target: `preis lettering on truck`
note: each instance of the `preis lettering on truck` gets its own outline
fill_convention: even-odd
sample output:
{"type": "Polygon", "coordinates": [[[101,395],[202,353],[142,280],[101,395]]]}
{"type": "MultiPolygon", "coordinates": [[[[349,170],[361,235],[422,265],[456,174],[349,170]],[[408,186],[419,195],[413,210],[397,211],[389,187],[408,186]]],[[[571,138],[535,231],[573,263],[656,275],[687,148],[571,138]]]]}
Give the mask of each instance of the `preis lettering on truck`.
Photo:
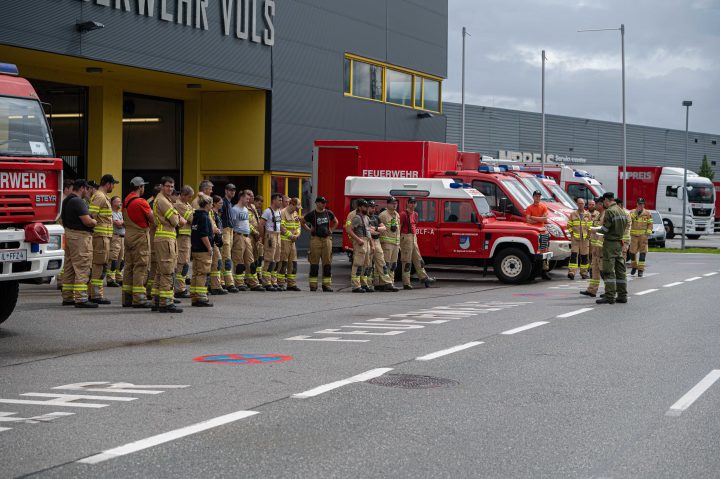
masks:
{"type": "Polygon", "coordinates": [[[14,65],[0,63],[0,299],[0,324],[8,318],[16,305],[19,292],[19,282],[54,276],[61,270],[63,263],[62,237],[64,229],[56,223],[61,208],[63,161],[54,156],[54,148],[44,112],[36,93],[28,81],[19,77],[19,73],[14,65]]]}

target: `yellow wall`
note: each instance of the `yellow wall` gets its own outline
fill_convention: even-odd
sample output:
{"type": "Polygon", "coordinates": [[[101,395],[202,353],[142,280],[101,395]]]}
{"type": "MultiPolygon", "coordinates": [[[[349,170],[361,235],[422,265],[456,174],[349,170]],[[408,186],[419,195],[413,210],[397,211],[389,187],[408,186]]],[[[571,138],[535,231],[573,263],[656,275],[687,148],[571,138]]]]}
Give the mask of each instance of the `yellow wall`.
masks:
{"type": "MultiPolygon", "coordinates": [[[[119,182],[122,177],[122,150],[123,128],[122,124],[123,92],[119,86],[113,85],[95,86],[89,88],[88,109],[88,160],[88,177],[97,181],[105,174],[112,174],[119,182]]],[[[122,185],[117,185],[117,191],[122,191],[122,185]]]]}
{"type": "Polygon", "coordinates": [[[265,143],[265,91],[241,91],[239,92],[217,92],[203,93],[201,102],[200,139],[201,143],[200,168],[204,173],[250,170],[262,171],[264,167],[265,143]]]}

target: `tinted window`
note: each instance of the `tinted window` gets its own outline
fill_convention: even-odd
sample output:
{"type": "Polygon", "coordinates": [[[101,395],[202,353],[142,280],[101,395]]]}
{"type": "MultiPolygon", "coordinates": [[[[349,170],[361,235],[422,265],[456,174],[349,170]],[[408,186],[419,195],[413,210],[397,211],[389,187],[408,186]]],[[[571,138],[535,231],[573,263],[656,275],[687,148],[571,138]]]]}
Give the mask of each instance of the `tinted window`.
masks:
{"type": "Polygon", "coordinates": [[[446,201],[444,204],[444,221],[452,223],[476,223],[477,219],[471,207],[471,203],[464,201],[446,201]]]}
{"type": "Polygon", "coordinates": [[[435,200],[417,200],[416,212],[418,213],[418,222],[436,222],[436,204],[435,200]]]}

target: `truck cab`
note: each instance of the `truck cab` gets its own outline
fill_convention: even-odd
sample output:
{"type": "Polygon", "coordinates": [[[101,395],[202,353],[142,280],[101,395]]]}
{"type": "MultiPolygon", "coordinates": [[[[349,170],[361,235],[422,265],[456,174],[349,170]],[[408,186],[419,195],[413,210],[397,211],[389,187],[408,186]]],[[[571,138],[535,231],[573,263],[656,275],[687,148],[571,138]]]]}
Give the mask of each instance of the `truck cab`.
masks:
{"type": "MultiPolygon", "coordinates": [[[[373,199],[381,209],[385,207],[387,198],[394,195],[399,201],[398,211],[403,211],[409,197],[416,197],[418,218],[417,231],[418,245],[423,258],[429,263],[454,264],[491,267],[500,281],[512,284],[522,283],[531,279],[541,271],[543,260],[552,258],[552,252],[547,251],[549,244],[548,234],[543,229],[523,223],[499,220],[493,212],[486,196],[469,184],[458,182],[451,178],[422,178],[404,179],[349,177],[345,180],[345,215],[353,210],[358,199],[373,199]]],[[[344,235],[344,248],[351,249],[349,239],[344,235]]]]}
{"type": "MultiPolygon", "coordinates": [[[[440,173],[436,177],[452,178],[459,182],[466,183],[480,192],[485,196],[496,218],[501,221],[516,222],[526,224],[525,210],[533,202],[532,195],[518,178],[506,174],[498,167],[483,165],[476,171],[472,170],[448,171],[440,173]]],[[[549,236],[549,248],[553,255],[553,262],[558,263],[569,259],[571,253],[570,248],[571,243],[567,225],[568,217],[562,213],[549,211],[549,222],[546,226],[549,236]]]]}
{"type": "Polygon", "coordinates": [[[18,295],[20,281],[51,277],[59,273],[63,263],[62,236],[65,230],[55,222],[59,218],[62,196],[62,181],[63,161],[55,156],[53,144],[43,108],[36,93],[28,81],[20,77],[17,68],[13,65],[0,63],[0,299],[0,323],[6,320],[14,309],[18,295]]]}

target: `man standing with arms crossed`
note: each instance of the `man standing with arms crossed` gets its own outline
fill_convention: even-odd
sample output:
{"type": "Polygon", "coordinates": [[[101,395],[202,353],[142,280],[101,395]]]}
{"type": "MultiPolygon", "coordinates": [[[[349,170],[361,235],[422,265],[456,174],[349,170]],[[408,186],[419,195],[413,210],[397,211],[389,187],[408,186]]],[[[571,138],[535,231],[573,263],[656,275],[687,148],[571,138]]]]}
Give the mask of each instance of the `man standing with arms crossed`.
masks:
{"type": "Polygon", "coordinates": [[[411,279],[411,268],[414,265],[419,280],[424,283],[425,287],[428,288],[437,280],[428,276],[424,268],[425,264],[419,251],[416,234],[416,226],[418,219],[418,214],[415,210],[417,205],[417,201],[414,197],[410,197],[407,202],[406,206],[406,210],[400,213],[400,253],[402,265],[403,290],[412,290],[411,279]]]}
{"type": "Polygon", "coordinates": [[[261,213],[263,210],[263,204],[264,198],[260,195],[255,195],[253,201],[248,203],[248,207],[250,215],[250,220],[251,234],[253,241],[253,255],[255,259],[257,276],[258,282],[262,283],[263,277],[264,249],[263,241],[264,237],[260,228],[260,221],[261,213]]]}
{"type": "Polygon", "coordinates": [[[234,285],[232,253],[233,241],[233,229],[231,225],[230,211],[232,207],[232,203],[237,190],[236,186],[232,183],[228,183],[225,188],[225,195],[222,201],[222,207],[220,213],[221,221],[223,225],[222,234],[223,245],[221,249],[223,265],[223,281],[225,289],[232,293],[238,293],[239,289],[234,285]]]}
{"type": "Polygon", "coordinates": [[[161,180],[162,190],[154,200],[153,209],[156,226],[154,241],[154,246],[157,259],[157,269],[154,286],[157,290],[157,296],[155,296],[155,305],[160,313],[183,313],[182,309],[175,306],[174,301],[174,290],[173,285],[178,256],[175,227],[184,227],[187,223],[174,207],[170,199],[175,186],[174,178],[164,176],[161,180]]]}
{"type": "Polygon", "coordinates": [[[155,222],[152,210],[146,200],[142,197],[147,183],[140,177],[134,177],[130,182],[132,190],[125,198],[123,204],[123,215],[126,232],[125,243],[125,260],[124,279],[122,288],[123,294],[122,307],[145,308],[150,308],[151,306],[147,299],[145,283],[149,268],[151,251],[150,228],[155,222]]]}
{"type": "Polygon", "coordinates": [[[379,215],[379,219],[385,227],[385,232],[381,234],[379,239],[385,262],[388,266],[388,274],[391,282],[390,285],[394,288],[395,273],[397,269],[397,263],[400,250],[400,217],[397,211],[398,202],[396,198],[390,197],[387,201],[387,209],[379,215]]]}
{"type": "Polygon", "coordinates": [[[124,257],[124,244],[125,230],[122,209],[122,201],[120,197],[115,196],[111,198],[112,213],[113,235],[110,245],[109,263],[107,277],[107,287],[119,287],[123,279],[124,257]]]}
{"type": "Polygon", "coordinates": [[[630,233],[631,238],[629,251],[632,262],[631,276],[637,272],[638,277],[643,277],[645,266],[645,261],[648,250],[648,238],[652,235],[653,227],[653,219],[651,214],[645,207],[645,202],[644,198],[638,198],[636,209],[631,212],[630,217],[631,224],[630,233]],[[636,255],[639,255],[639,261],[636,255]]]}
{"type": "Polygon", "coordinates": [[[282,194],[274,193],[271,197],[271,205],[263,213],[259,222],[260,230],[263,235],[263,246],[265,258],[267,261],[267,265],[263,273],[263,284],[267,291],[279,291],[281,290],[278,284],[277,270],[280,260],[280,235],[284,232],[284,228],[281,224],[280,208],[282,204],[282,194]]]}
{"type": "Polygon", "coordinates": [[[332,241],[333,230],[337,227],[339,222],[333,212],[326,208],[327,201],[323,196],[318,196],[315,201],[316,209],[304,216],[301,221],[304,228],[309,231],[311,235],[310,246],[308,254],[308,260],[310,264],[309,281],[309,287],[310,291],[316,291],[318,288],[318,279],[320,264],[321,260],[323,267],[322,292],[332,292],[332,241]]]}
{"type": "Polygon", "coordinates": [[[190,296],[187,290],[186,280],[189,270],[191,258],[191,236],[194,210],[190,203],[194,194],[193,188],[186,184],[180,191],[180,195],[174,206],[177,211],[187,221],[186,225],[178,229],[177,245],[178,251],[178,259],[175,274],[175,281],[174,290],[176,298],[188,298],[190,296]]]}
{"type": "Polygon", "coordinates": [[[281,254],[278,278],[278,282],[282,290],[296,291],[300,291],[297,285],[297,256],[296,241],[300,236],[301,230],[300,219],[298,214],[298,210],[300,202],[299,198],[291,198],[285,208],[281,210],[281,224],[285,231],[281,235],[281,254]]]}
{"type": "MultiPolygon", "coordinates": [[[[526,208],[526,220],[528,224],[540,227],[547,231],[545,225],[548,221],[548,207],[541,202],[542,193],[536,189],[533,193],[533,203],[526,208]]],[[[549,280],[553,279],[549,275],[549,260],[543,260],[543,269],[541,275],[542,279],[549,280]]]]}
{"type": "Polygon", "coordinates": [[[380,238],[387,233],[387,227],[380,219],[377,213],[378,207],[374,201],[369,201],[368,219],[370,228],[370,241],[373,245],[373,250],[369,259],[372,272],[372,278],[368,280],[372,282],[375,291],[390,292],[396,292],[400,290],[394,287],[389,271],[387,262],[385,260],[380,238]]]}
{"type": "Polygon", "coordinates": [[[97,308],[98,304],[88,301],[88,281],[93,259],[92,240],[93,229],[97,223],[90,215],[85,199],[88,195],[89,187],[87,182],[81,178],[74,182],[71,193],[63,201],[61,211],[62,222],[65,229],[65,262],[63,274],[62,293],[62,306],[68,306],[73,305],[78,308],[97,308]]]}
{"type": "Polygon", "coordinates": [[[588,282],[588,286],[586,291],[581,291],[580,294],[592,297],[596,297],[599,288],[601,277],[602,263],[603,235],[596,229],[602,226],[604,219],[604,208],[602,198],[598,198],[596,202],[595,213],[590,231],[590,245],[591,267],[591,277],[588,282]]]}
{"type": "Polygon", "coordinates": [[[585,202],[583,198],[576,199],[577,209],[570,214],[568,225],[571,231],[571,255],[568,267],[568,278],[574,280],[576,272],[579,268],[581,276],[584,280],[588,277],[589,259],[589,229],[592,225],[592,218],[589,212],[585,211],[585,202]]]}
{"type": "Polygon", "coordinates": [[[239,291],[246,291],[249,289],[253,291],[266,291],[263,287],[258,284],[256,272],[256,266],[253,254],[253,241],[251,238],[250,211],[248,206],[252,204],[253,198],[253,192],[250,190],[245,190],[240,193],[237,204],[233,206],[230,212],[230,220],[234,231],[232,253],[232,260],[235,266],[234,276],[235,284],[239,291]]]}
{"type": "Polygon", "coordinates": [[[367,259],[372,250],[372,243],[370,243],[369,223],[367,218],[368,206],[368,202],[362,198],[357,201],[357,207],[353,216],[349,218],[350,225],[346,226],[346,230],[352,242],[353,250],[353,260],[351,274],[351,284],[353,293],[364,293],[370,290],[367,280],[367,259]]]}
{"type": "Polygon", "coordinates": [[[603,243],[602,274],[605,285],[605,291],[603,297],[595,301],[599,304],[628,303],[625,258],[623,251],[623,236],[628,223],[625,211],[616,203],[612,192],[608,192],[603,195],[603,202],[605,209],[602,227],[593,227],[593,231],[598,231],[604,235],[603,243]]]}
{"type": "Polygon", "coordinates": [[[101,179],[99,187],[90,200],[89,212],[91,217],[97,221],[93,234],[93,250],[92,271],[90,283],[90,301],[99,304],[110,304],[111,302],[104,297],[104,289],[103,284],[107,270],[110,252],[110,244],[113,234],[112,207],[107,195],[113,191],[114,185],[119,183],[112,175],[106,174],[101,179]]]}

